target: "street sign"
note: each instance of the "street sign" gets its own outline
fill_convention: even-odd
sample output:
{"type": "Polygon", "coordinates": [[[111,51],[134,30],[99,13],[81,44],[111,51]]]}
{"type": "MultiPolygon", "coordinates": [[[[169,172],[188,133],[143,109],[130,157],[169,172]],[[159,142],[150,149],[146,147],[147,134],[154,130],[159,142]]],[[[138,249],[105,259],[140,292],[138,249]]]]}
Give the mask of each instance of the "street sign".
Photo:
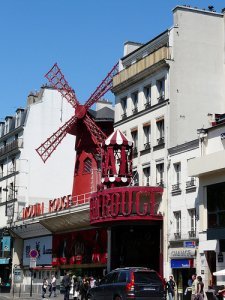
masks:
{"type": "Polygon", "coordinates": [[[35,249],[31,249],[33,250],[30,250],[29,254],[30,258],[37,258],[39,256],[39,252],[35,249]]]}
{"type": "Polygon", "coordinates": [[[23,278],[22,271],[21,269],[14,269],[14,283],[22,283],[23,282],[23,278]]]}
{"type": "Polygon", "coordinates": [[[30,257],[30,268],[36,268],[36,258],[34,258],[30,257]]]}

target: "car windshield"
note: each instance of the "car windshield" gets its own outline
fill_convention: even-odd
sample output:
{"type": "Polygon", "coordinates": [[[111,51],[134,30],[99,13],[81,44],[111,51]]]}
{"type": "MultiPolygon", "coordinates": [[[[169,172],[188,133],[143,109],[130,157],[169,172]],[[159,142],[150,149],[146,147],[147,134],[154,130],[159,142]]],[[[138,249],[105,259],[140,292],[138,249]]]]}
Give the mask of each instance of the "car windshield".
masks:
{"type": "Polygon", "coordinates": [[[153,272],[139,271],[138,272],[134,272],[134,279],[135,283],[147,283],[147,284],[159,282],[160,280],[157,274],[158,273],[153,272]]]}

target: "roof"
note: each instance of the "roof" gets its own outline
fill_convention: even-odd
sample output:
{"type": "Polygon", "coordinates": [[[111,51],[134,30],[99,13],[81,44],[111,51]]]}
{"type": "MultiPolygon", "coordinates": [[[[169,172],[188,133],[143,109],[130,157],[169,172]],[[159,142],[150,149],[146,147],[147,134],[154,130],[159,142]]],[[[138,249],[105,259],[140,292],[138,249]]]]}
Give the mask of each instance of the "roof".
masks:
{"type": "Polygon", "coordinates": [[[114,144],[121,145],[125,145],[132,146],[133,144],[133,142],[127,139],[125,135],[119,130],[114,131],[106,140],[105,140],[103,144],[108,145],[116,145],[114,144]]]}
{"type": "Polygon", "coordinates": [[[114,110],[113,110],[108,107],[104,107],[102,108],[97,111],[90,109],[88,111],[94,118],[96,121],[101,120],[114,120],[114,110]]]}

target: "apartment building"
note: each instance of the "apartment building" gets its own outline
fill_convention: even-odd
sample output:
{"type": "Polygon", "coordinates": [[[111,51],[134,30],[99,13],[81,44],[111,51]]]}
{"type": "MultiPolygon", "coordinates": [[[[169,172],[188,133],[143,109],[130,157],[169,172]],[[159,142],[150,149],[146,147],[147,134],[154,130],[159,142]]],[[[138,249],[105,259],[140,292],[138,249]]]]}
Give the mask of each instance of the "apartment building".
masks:
{"type": "Polygon", "coordinates": [[[166,277],[172,272],[175,276],[178,283],[178,289],[180,293],[186,286],[187,276],[196,271],[204,277],[199,264],[198,247],[199,236],[198,231],[200,219],[199,209],[198,180],[188,175],[187,169],[188,161],[193,158],[199,156],[200,152],[196,130],[203,127],[207,128],[210,124],[209,114],[218,113],[223,113],[225,108],[224,94],[224,36],[224,14],[220,13],[183,6],[176,6],[173,11],[173,26],[145,44],[130,42],[124,44],[124,54],[120,62],[120,73],[114,77],[113,91],[116,99],[115,112],[115,129],[119,129],[130,139],[134,141],[134,169],[133,184],[157,186],[162,186],[164,190],[158,210],[163,214],[163,248],[164,273],[166,277]]]}
{"type": "Polygon", "coordinates": [[[36,236],[49,234],[49,231],[39,224],[34,224],[29,227],[22,225],[18,228],[17,221],[22,218],[22,212],[24,207],[40,202],[47,206],[50,199],[70,194],[72,190],[74,166],[75,157],[74,146],[75,141],[73,136],[68,135],[60,146],[57,152],[53,154],[48,164],[45,165],[35,150],[43,141],[67,121],[73,113],[71,107],[61,96],[57,91],[44,85],[38,92],[32,93],[28,96],[26,108],[18,108],[13,116],[6,116],[4,121],[0,123],[0,213],[1,217],[0,221],[1,243],[2,247],[0,261],[0,276],[5,285],[9,284],[9,280],[13,253],[11,236],[15,237],[14,244],[14,248],[22,248],[22,239],[36,236]]]}
{"type": "Polygon", "coordinates": [[[199,140],[199,147],[201,150],[199,157],[192,159],[188,162],[188,169],[189,175],[199,179],[199,252],[200,268],[204,273],[207,278],[207,281],[213,285],[220,285],[224,284],[222,277],[214,277],[213,273],[222,269],[225,269],[225,263],[224,259],[225,251],[225,242],[224,235],[225,231],[224,216],[225,207],[224,192],[225,173],[224,172],[224,156],[225,152],[224,147],[225,126],[224,121],[224,115],[221,115],[213,125],[208,128],[202,128],[198,130],[199,140]]]}

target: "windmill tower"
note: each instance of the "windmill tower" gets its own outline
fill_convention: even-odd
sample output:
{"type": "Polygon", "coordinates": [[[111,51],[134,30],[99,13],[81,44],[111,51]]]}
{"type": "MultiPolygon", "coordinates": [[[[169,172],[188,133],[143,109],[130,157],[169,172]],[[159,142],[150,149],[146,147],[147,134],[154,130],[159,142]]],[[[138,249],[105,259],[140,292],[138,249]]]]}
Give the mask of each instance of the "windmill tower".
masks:
{"type": "Polygon", "coordinates": [[[75,148],[76,152],[76,158],[72,196],[75,197],[92,192],[95,190],[100,182],[100,172],[97,171],[100,168],[101,144],[113,130],[113,122],[109,125],[103,124],[99,126],[97,125],[89,111],[90,107],[101,99],[107,91],[109,91],[112,87],[113,77],[118,71],[118,63],[114,66],[101,83],[91,95],[84,105],[80,104],[73,89],[69,85],[57,64],[56,63],[45,76],[53,87],[60,92],[63,97],[71,104],[75,111],[74,115],[62,126],[55,132],[44,142],[36,149],[37,152],[45,164],[47,160],[56,149],[66,135],[68,133],[76,136],[75,148]]]}

